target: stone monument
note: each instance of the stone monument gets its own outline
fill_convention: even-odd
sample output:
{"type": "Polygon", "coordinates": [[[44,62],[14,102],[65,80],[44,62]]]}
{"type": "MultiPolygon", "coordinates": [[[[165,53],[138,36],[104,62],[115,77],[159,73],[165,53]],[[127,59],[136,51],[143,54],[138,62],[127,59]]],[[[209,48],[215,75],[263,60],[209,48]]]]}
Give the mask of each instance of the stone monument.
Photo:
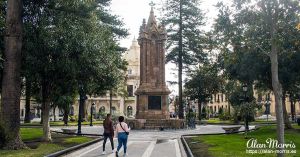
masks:
{"type": "Polygon", "coordinates": [[[137,96],[137,108],[136,119],[165,119],[169,117],[168,107],[167,102],[168,96],[170,92],[166,85],[165,80],[165,43],[167,34],[163,26],[159,25],[158,27],[154,14],[153,7],[151,9],[149,18],[147,24],[144,19],[140,30],[138,41],[140,48],[140,84],[138,88],[135,93],[137,96]]]}
{"type": "Polygon", "coordinates": [[[163,128],[178,128],[182,127],[182,120],[174,119],[170,119],[168,107],[168,96],[170,93],[170,91],[166,85],[165,78],[165,44],[167,36],[167,33],[164,26],[157,23],[154,13],[152,4],[149,18],[148,18],[147,24],[144,18],[139,34],[138,43],[140,46],[140,84],[138,88],[135,92],[135,94],[137,97],[137,106],[136,119],[128,122],[131,127],[136,129],[163,128]]]}

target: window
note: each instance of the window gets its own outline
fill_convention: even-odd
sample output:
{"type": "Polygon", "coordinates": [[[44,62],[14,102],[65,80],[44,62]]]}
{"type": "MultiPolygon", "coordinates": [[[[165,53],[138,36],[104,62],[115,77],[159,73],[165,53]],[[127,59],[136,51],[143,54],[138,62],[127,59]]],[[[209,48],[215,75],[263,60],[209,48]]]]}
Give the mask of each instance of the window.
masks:
{"type": "Polygon", "coordinates": [[[105,113],[105,107],[103,105],[101,108],[100,106],[99,112],[101,113],[105,113]]]}
{"type": "Polygon", "coordinates": [[[64,115],[64,111],[61,109],[59,109],[59,116],[63,116],[64,115]]]}
{"type": "Polygon", "coordinates": [[[224,97],[222,93],[221,96],[221,101],[224,102],[224,97]]]}
{"type": "Polygon", "coordinates": [[[127,109],[127,116],[129,117],[133,115],[133,108],[130,106],[128,106],[127,109]]]}
{"type": "Polygon", "coordinates": [[[216,99],[216,94],[214,94],[214,102],[218,101],[216,99]]]}
{"type": "Polygon", "coordinates": [[[127,89],[128,95],[129,97],[133,97],[134,96],[133,93],[133,85],[127,85],[127,89]]]}
{"type": "Polygon", "coordinates": [[[112,116],[113,115],[117,114],[116,113],[116,107],[113,106],[111,109],[112,116]]]}
{"type": "Polygon", "coordinates": [[[132,73],[132,69],[128,69],[128,75],[131,75],[132,73]]]}
{"type": "Polygon", "coordinates": [[[220,102],[220,95],[218,93],[217,98],[217,102],[220,102]]]}
{"type": "Polygon", "coordinates": [[[21,109],[21,117],[25,116],[24,115],[24,109],[21,109]]]}
{"type": "Polygon", "coordinates": [[[70,108],[70,115],[73,116],[74,116],[74,108],[73,104],[70,108]]]}

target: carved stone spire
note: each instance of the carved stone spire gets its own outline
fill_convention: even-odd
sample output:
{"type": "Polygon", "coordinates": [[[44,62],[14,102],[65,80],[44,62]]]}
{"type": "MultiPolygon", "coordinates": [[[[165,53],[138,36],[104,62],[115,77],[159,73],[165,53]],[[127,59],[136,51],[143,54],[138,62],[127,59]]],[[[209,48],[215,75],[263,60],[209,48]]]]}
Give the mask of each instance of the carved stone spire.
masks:
{"type": "Polygon", "coordinates": [[[147,30],[150,30],[154,28],[157,28],[157,24],[153,9],[153,7],[152,5],[151,9],[147,24],[147,30]]]}

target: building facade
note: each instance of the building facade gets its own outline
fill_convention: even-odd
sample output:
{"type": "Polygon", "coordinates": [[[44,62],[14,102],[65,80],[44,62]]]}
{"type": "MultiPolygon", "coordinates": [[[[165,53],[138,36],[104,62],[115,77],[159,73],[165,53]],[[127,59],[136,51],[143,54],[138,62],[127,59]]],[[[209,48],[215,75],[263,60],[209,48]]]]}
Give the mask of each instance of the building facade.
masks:
{"type": "MultiPolygon", "coordinates": [[[[217,93],[217,94],[212,95],[210,102],[210,103],[207,104],[207,106],[210,110],[212,114],[216,114],[219,113],[220,108],[223,108],[223,111],[233,111],[233,109],[228,102],[228,99],[227,99],[225,94],[221,93],[217,93]]],[[[263,95],[255,93],[254,94],[258,104],[261,105],[261,109],[258,111],[257,116],[260,116],[264,114],[266,109],[266,105],[267,103],[270,104],[270,109],[269,107],[270,113],[270,115],[275,116],[276,116],[275,107],[275,97],[273,93],[270,93],[263,95]]],[[[291,102],[288,96],[287,97],[285,103],[288,114],[290,115],[293,113],[295,113],[295,115],[299,115],[300,113],[300,106],[299,102],[294,102],[296,103],[291,102]]]]}

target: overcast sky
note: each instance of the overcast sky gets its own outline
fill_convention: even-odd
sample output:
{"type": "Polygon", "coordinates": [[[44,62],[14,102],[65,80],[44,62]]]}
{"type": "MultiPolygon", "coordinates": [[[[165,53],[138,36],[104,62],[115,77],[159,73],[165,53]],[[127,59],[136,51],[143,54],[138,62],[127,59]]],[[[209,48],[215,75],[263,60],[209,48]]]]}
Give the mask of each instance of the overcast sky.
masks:
{"type": "MultiPolygon", "coordinates": [[[[150,8],[149,4],[152,0],[112,0],[112,2],[111,9],[113,13],[119,16],[122,18],[126,28],[130,29],[129,30],[130,35],[125,39],[121,41],[120,42],[121,46],[129,48],[134,37],[138,38],[139,29],[142,23],[143,17],[147,20],[150,12],[151,6],[150,8]]],[[[206,14],[206,23],[207,27],[205,28],[209,29],[212,23],[218,12],[214,6],[219,0],[202,0],[202,5],[201,3],[200,7],[206,14]]],[[[171,64],[167,64],[166,67],[166,80],[169,81],[177,81],[177,76],[173,73],[177,74],[177,72],[173,70],[171,70],[176,68],[176,66],[171,64]]],[[[156,4],[154,12],[157,17],[161,16],[160,15],[159,11],[156,9],[159,9],[161,3],[166,0],[154,0],[152,1],[156,4]]],[[[169,86],[170,90],[174,90],[174,94],[178,92],[177,86],[169,86]]]]}

